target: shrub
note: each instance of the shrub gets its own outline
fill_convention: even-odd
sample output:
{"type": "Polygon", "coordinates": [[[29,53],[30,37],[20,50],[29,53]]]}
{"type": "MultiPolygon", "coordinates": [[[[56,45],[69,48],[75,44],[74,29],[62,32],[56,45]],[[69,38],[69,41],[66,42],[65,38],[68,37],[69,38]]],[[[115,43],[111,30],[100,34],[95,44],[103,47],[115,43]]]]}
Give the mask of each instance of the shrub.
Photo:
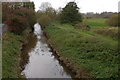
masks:
{"type": "Polygon", "coordinates": [[[52,8],[51,4],[47,2],[43,2],[40,7],[40,8],[37,13],[36,16],[37,14],[37,20],[40,25],[45,28],[46,26],[47,25],[53,21],[57,20],[56,19],[56,12],[54,8],[52,8]]]}
{"type": "Polygon", "coordinates": [[[9,31],[13,32],[17,34],[19,34],[24,31],[24,28],[25,30],[27,26],[29,28],[30,27],[33,31],[34,28],[33,27],[36,22],[36,17],[34,9],[34,3],[33,2],[31,3],[32,2],[28,3],[24,3],[20,2],[22,3],[3,3],[2,7],[3,5],[2,10],[3,14],[2,19],[3,23],[8,25],[9,27],[9,31]]]}
{"type": "Polygon", "coordinates": [[[27,23],[29,24],[28,28],[29,26],[32,30],[33,28],[33,27],[36,22],[36,18],[35,11],[33,9],[21,8],[22,9],[18,9],[14,11],[15,16],[16,15],[23,16],[25,19],[26,17],[27,23]]]}
{"type": "Polygon", "coordinates": [[[38,17],[38,22],[44,29],[46,25],[47,26],[51,21],[51,18],[48,16],[44,14],[42,15],[40,15],[39,19],[38,17]]]}
{"type": "Polygon", "coordinates": [[[21,34],[22,33],[25,28],[26,30],[26,27],[30,26],[26,23],[26,19],[25,18],[21,16],[17,16],[13,14],[11,14],[10,16],[9,14],[7,21],[6,19],[5,24],[9,25],[8,26],[8,30],[12,32],[17,34],[21,34]]]}
{"type": "Polygon", "coordinates": [[[2,5],[2,22],[3,24],[5,20],[6,22],[7,16],[7,14],[10,14],[14,11],[9,7],[10,5],[10,3],[3,2],[2,5]]]}
{"type": "Polygon", "coordinates": [[[114,27],[120,26],[120,21],[118,19],[120,18],[120,14],[113,14],[107,21],[107,23],[111,26],[116,26],[114,27]]]}

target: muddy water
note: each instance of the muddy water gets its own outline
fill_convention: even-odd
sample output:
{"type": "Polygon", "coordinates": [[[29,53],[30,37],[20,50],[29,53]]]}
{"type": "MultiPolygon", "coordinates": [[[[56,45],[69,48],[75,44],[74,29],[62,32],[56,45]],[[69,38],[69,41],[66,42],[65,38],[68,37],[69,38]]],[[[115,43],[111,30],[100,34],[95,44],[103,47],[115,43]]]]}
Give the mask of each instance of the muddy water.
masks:
{"type": "Polygon", "coordinates": [[[48,46],[45,41],[45,37],[43,35],[41,28],[39,24],[35,24],[34,27],[34,33],[37,37],[37,41],[35,42],[34,43],[35,39],[33,42],[33,39],[28,39],[31,41],[30,44],[32,43],[31,49],[28,49],[30,46],[29,44],[28,47],[26,46],[27,48],[27,52],[26,49],[24,49],[22,54],[25,54],[21,57],[23,57],[27,56],[28,57],[22,60],[26,60],[27,61],[22,61],[22,64],[26,64],[23,66],[22,65],[23,69],[22,74],[25,75],[26,78],[70,78],[72,80],[71,77],[70,73],[68,72],[64,66],[60,64],[60,63],[53,54],[48,46]],[[28,53],[28,56],[27,55],[28,53]]]}

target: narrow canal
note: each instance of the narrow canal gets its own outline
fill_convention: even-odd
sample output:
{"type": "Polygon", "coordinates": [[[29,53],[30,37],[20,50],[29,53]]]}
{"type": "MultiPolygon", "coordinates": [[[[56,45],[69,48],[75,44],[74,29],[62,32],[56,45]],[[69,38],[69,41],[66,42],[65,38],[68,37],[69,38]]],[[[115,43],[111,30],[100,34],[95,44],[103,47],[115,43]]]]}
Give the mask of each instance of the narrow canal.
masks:
{"type": "Polygon", "coordinates": [[[34,25],[34,34],[35,34],[37,38],[35,41],[34,38],[30,37],[29,39],[29,43],[33,45],[32,46],[31,49],[29,49],[28,48],[30,48],[30,46],[32,45],[28,45],[24,47],[27,48],[22,51],[22,55],[21,57],[26,61],[22,61],[21,64],[23,65],[24,63],[24,67],[23,70],[21,74],[25,75],[26,78],[70,78],[68,79],[72,80],[71,75],[67,69],[66,70],[65,66],[62,65],[53,54],[47,44],[44,36],[40,25],[38,23],[34,25]],[[27,59],[26,57],[27,55],[27,59]]]}

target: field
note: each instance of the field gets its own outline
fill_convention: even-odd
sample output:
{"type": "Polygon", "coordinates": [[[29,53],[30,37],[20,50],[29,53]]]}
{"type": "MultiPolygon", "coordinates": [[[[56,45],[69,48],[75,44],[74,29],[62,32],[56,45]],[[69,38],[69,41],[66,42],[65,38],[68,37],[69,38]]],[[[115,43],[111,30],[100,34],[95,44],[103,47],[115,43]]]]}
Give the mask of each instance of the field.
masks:
{"type": "MultiPolygon", "coordinates": [[[[66,58],[71,62],[73,63],[76,68],[84,68],[88,73],[91,77],[102,78],[113,78],[118,77],[118,58],[117,47],[118,42],[110,37],[110,38],[96,33],[92,31],[86,31],[74,28],[74,27],[68,24],[62,24],[55,22],[45,28],[45,32],[47,32],[49,34],[50,40],[49,39],[50,42],[59,53],[62,56],[66,58]]],[[[104,22],[96,23],[97,24],[90,23],[91,20],[87,22],[85,22],[92,26],[93,24],[93,28],[102,26],[101,27],[105,26],[107,25],[102,23],[104,22]]],[[[100,20],[95,21],[96,22],[100,20]]]]}
{"type": "Polygon", "coordinates": [[[93,18],[91,19],[84,19],[83,22],[84,24],[88,24],[89,26],[93,28],[98,27],[105,27],[109,25],[107,23],[106,25],[106,20],[108,19],[99,18],[95,19],[97,18],[93,18]]]}
{"type": "Polygon", "coordinates": [[[99,18],[93,18],[91,19],[84,19],[82,23],[85,24],[89,25],[91,29],[91,31],[101,35],[105,37],[107,37],[113,39],[120,39],[118,36],[118,29],[119,31],[118,27],[114,27],[110,26],[106,23],[107,19],[99,18]]]}

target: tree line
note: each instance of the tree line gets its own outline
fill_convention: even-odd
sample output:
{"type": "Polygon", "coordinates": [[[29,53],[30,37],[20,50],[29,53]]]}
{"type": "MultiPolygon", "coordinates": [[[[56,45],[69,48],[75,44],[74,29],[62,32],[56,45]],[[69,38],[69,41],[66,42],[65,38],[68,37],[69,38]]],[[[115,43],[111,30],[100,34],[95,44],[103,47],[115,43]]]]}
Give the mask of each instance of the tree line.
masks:
{"type": "Polygon", "coordinates": [[[76,3],[74,2],[69,2],[64,8],[60,8],[57,10],[56,10],[52,7],[50,3],[46,2],[43,2],[40,7],[41,8],[37,11],[37,15],[38,19],[37,18],[38,21],[41,25],[42,26],[44,27],[48,24],[53,21],[58,21],[62,23],[67,23],[74,24],[82,21],[82,17],[79,11],[79,8],[78,8],[76,3]]]}
{"type": "Polygon", "coordinates": [[[38,17],[37,21],[41,24],[42,27],[48,26],[47,25],[53,21],[58,21],[62,23],[68,23],[73,25],[78,24],[82,25],[84,24],[80,24],[83,20],[83,19],[87,17],[94,18],[106,18],[107,20],[106,19],[106,24],[108,24],[110,26],[118,26],[120,25],[120,21],[118,20],[119,16],[119,15],[118,13],[104,12],[100,14],[95,13],[97,14],[90,13],[84,14],[79,12],[79,8],[75,2],[71,2],[67,3],[65,7],[64,8],[60,8],[57,10],[56,10],[52,7],[50,3],[46,2],[43,2],[40,7],[40,8],[37,12],[37,19],[38,17]],[[92,16],[94,17],[91,17],[92,16]]]}
{"type": "MultiPolygon", "coordinates": [[[[2,15],[3,13],[2,19],[2,23],[7,24],[8,26],[8,30],[12,32],[17,34],[21,34],[26,28],[29,28],[33,30],[33,27],[36,22],[36,16],[37,18],[37,22],[39,22],[42,27],[44,27],[51,23],[51,22],[55,21],[59,21],[61,23],[68,23],[74,25],[82,22],[84,17],[82,15],[79,11],[79,8],[75,2],[71,2],[67,3],[65,7],[64,8],[60,8],[57,10],[55,10],[49,2],[43,2],[40,7],[40,8],[36,13],[35,11],[35,7],[34,2],[17,2],[11,3],[7,2],[5,3],[6,2],[2,3],[2,15]]],[[[119,18],[119,14],[117,13],[115,14],[111,14],[113,15],[108,18],[107,23],[108,24],[111,26],[118,26],[120,25],[120,21],[118,20],[119,18]]]]}

